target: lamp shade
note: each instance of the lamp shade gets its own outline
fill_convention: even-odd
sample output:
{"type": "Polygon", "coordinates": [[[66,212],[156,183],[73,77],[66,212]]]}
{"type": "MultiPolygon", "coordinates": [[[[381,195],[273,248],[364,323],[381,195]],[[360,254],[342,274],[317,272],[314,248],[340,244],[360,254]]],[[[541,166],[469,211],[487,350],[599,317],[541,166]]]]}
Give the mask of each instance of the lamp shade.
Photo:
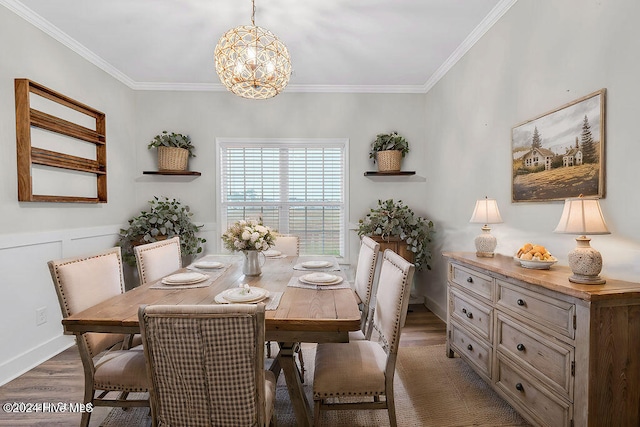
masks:
{"type": "Polygon", "coordinates": [[[593,235],[610,234],[605,221],[597,198],[586,198],[582,197],[566,199],[560,220],[554,232],[561,233],[583,235],[593,235]]]}
{"type": "Polygon", "coordinates": [[[485,197],[485,199],[477,200],[472,216],[469,223],[480,223],[485,224],[502,223],[503,221],[500,215],[497,203],[495,199],[489,199],[485,197]]]}

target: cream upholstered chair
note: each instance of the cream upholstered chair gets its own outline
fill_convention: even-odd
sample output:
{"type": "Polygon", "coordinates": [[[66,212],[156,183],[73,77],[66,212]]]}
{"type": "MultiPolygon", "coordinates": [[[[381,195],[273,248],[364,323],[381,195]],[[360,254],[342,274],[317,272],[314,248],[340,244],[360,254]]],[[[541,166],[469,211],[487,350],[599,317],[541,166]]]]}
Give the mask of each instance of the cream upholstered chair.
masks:
{"type": "Polygon", "coordinates": [[[368,326],[373,310],[371,304],[376,267],[380,246],[381,245],[369,237],[363,235],[361,243],[354,282],[354,289],[359,301],[361,312],[361,327],[360,331],[350,332],[349,337],[350,341],[358,339],[370,339],[367,335],[368,326]]]}
{"type": "Polygon", "coordinates": [[[276,234],[275,239],[274,246],[274,250],[280,251],[283,255],[292,256],[299,256],[299,240],[298,236],[285,234],[276,234]]]}
{"type": "MultiPolygon", "coordinates": [[[[112,348],[120,348],[125,336],[120,334],[94,333],[85,333],[76,335],[76,340],[83,365],[85,376],[85,387],[83,404],[91,402],[94,406],[149,406],[149,400],[127,399],[128,392],[147,392],[148,384],[144,355],[140,349],[125,350],[112,348]],[[107,392],[121,392],[117,398],[108,397],[107,392]]],[[[116,247],[93,255],[49,261],[48,264],[58,297],[63,317],[65,318],[124,292],[124,285],[121,253],[120,248],[116,247]]],[[[83,412],[81,420],[81,426],[88,426],[91,412],[83,412]]]]}
{"type": "Polygon", "coordinates": [[[393,382],[401,329],[408,308],[410,286],[415,266],[387,248],[384,253],[376,297],[376,303],[372,324],[380,338],[380,343],[367,340],[362,340],[345,343],[319,343],[316,352],[313,392],[316,426],[319,420],[320,410],[349,409],[387,409],[391,426],[396,426],[393,382]],[[359,398],[361,402],[340,403],[340,397],[359,398]],[[385,400],[380,400],[380,396],[384,396],[385,400]]]}
{"type": "Polygon", "coordinates": [[[179,425],[200,426],[266,426],[275,420],[275,377],[273,373],[264,369],[264,339],[265,333],[264,304],[231,304],[227,305],[171,305],[143,306],[138,310],[148,373],[151,383],[150,392],[153,424],[163,426],[179,425]]]}
{"type": "Polygon", "coordinates": [[[181,268],[182,267],[181,250],[179,237],[173,237],[173,238],[142,245],[136,246],[134,248],[135,257],[141,285],[155,281],[181,268]]]}

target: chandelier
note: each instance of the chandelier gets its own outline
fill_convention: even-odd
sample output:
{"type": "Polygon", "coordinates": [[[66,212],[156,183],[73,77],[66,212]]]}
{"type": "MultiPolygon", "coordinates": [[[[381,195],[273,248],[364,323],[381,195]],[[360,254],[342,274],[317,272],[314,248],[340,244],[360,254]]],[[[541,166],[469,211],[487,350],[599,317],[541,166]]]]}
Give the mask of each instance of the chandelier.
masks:
{"type": "Polygon", "coordinates": [[[252,0],[252,9],[251,25],[236,27],[226,32],[219,40],[214,53],[216,71],[222,83],[233,93],[244,98],[255,99],[267,99],[275,96],[283,90],[288,83],[291,72],[291,64],[289,54],[285,45],[270,31],[255,25],[255,0],[252,0]]]}

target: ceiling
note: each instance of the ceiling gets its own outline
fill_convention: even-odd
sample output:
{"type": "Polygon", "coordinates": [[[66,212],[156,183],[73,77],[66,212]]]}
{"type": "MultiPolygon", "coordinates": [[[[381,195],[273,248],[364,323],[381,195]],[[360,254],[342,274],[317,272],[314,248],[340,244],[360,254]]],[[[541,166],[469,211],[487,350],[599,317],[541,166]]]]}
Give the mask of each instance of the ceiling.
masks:
{"type": "MultiPolygon", "coordinates": [[[[292,61],[293,72],[287,91],[310,92],[364,92],[401,93],[426,92],[502,15],[516,0],[256,0],[256,25],[269,29],[288,47],[292,61]]],[[[0,0],[0,4],[4,5],[134,89],[224,90],[214,70],[213,51],[220,36],[232,27],[251,24],[251,0],[0,0]]]]}

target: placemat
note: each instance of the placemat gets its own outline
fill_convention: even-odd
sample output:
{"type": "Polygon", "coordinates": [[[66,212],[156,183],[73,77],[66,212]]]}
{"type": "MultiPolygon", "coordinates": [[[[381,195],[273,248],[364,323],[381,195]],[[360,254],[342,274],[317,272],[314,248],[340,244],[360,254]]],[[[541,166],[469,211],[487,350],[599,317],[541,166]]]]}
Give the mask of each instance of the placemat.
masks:
{"type": "MultiPolygon", "coordinates": [[[[272,311],[277,309],[279,305],[283,292],[270,292],[270,295],[265,300],[259,301],[265,303],[265,311],[272,311]]],[[[215,296],[215,302],[219,304],[231,304],[227,300],[222,297],[222,293],[215,296]]]]}
{"type": "Polygon", "coordinates": [[[287,286],[292,287],[296,287],[305,289],[324,290],[349,289],[352,287],[350,285],[345,278],[342,283],[335,285],[315,285],[303,283],[298,280],[299,276],[291,278],[287,286]]]}

